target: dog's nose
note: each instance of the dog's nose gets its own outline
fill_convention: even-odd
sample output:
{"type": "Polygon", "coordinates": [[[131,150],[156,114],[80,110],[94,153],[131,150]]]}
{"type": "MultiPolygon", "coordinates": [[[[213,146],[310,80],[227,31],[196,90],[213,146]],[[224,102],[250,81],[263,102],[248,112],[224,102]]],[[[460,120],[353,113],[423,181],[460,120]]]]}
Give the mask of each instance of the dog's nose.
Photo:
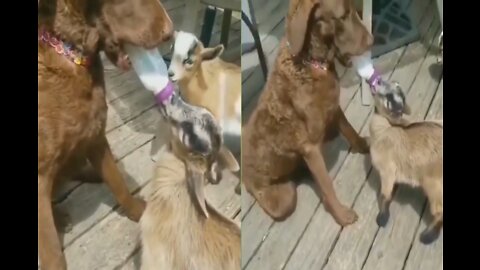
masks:
{"type": "Polygon", "coordinates": [[[168,71],[168,75],[170,78],[174,76],[175,75],[173,71],[169,70],[168,71]]]}
{"type": "Polygon", "coordinates": [[[165,42],[167,42],[172,39],[173,35],[174,31],[173,33],[173,27],[172,30],[166,31],[162,37],[162,41],[165,42]]]}

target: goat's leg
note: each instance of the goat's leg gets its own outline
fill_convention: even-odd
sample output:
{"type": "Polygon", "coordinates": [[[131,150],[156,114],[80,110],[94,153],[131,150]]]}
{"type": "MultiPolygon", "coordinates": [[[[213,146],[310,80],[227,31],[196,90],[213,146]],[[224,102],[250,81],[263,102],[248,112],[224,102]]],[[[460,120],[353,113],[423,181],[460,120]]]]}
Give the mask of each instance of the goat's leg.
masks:
{"type": "Polygon", "coordinates": [[[316,183],[320,191],[325,207],[333,216],[335,220],[339,225],[344,226],[354,223],[358,218],[357,214],[350,208],[341,204],[338,199],[335,192],[332,179],[330,177],[319,145],[309,145],[303,147],[303,151],[302,155],[314,177],[316,183]]]}
{"type": "Polygon", "coordinates": [[[340,106],[337,111],[337,116],[338,126],[342,135],[347,139],[352,148],[352,153],[362,153],[364,154],[369,153],[369,146],[368,142],[366,138],[362,138],[357,132],[351,125],[345,115],[340,106]]]}
{"type": "Polygon", "coordinates": [[[390,206],[392,199],[392,195],[395,184],[395,174],[392,172],[380,171],[381,185],[381,192],[379,200],[379,212],[377,216],[376,221],[378,226],[383,227],[387,224],[390,216],[390,206]]]}
{"type": "Polygon", "coordinates": [[[439,236],[441,230],[443,226],[443,186],[442,182],[437,179],[432,179],[430,180],[426,180],[423,188],[428,198],[430,206],[430,210],[433,217],[432,221],[425,230],[421,233],[420,237],[420,241],[425,244],[429,244],[436,240],[439,236]]]}
{"type": "Polygon", "coordinates": [[[48,177],[38,175],[38,250],[40,259],[41,269],[50,270],[63,270],[67,269],[66,265],[66,261],[63,253],[62,248],[55,225],[51,202],[53,179],[48,179],[48,177]]]}
{"type": "Polygon", "coordinates": [[[134,198],[130,193],[124,181],[124,179],[119,171],[107,141],[106,137],[103,135],[98,139],[98,143],[91,148],[89,152],[89,159],[92,165],[100,174],[105,182],[113,193],[117,201],[126,211],[128,218],[136,222],[140,220],[142,214],[145,208],[145,202],[142,200],[134,198]]]}

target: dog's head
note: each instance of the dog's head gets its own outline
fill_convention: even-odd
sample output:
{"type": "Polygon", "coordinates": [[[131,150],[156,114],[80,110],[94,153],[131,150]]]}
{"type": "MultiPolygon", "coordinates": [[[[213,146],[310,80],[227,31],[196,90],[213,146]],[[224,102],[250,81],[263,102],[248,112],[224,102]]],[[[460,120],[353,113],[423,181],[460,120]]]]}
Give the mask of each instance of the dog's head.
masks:
{"type": "Polygon", "coordinates": [[[374,96],[374,102],[376,113],[377,113],[387,118],[392,124],[400,123],[404,114],[407,115],[411,114],[411,110],[409,106],[406,102],[406,98],[403,91],[398,82],[394,82],[390,83],[381,81],[374,96]]]}
{"type": "Polygon", "coordinates": [[[212,60],[220,56],[224,50],[224,46],[221,44],[211,48],[205,48],[200,40],[193,34],[181,31],[174,33],[174,43],[171,48],[172,53],[172,57],[168,72],[170,79],[175,82],[180,81],[185,78],[194,76],[202,61],[207,61],[212,60]]]}
{"type": "Polygon", "coordinates": [[[159,0],[41,0],[39,4],[39,20],[50,26],[55,33],[88,53],[96,52],[98,48],[104,50],[112,62],[116,63],[127,55],[123,52],[123,44],[127,43],[149,49],[154,48],[173,37],[173,23],[159,0]]]}
{"type": "Polygon", "coordinates": [[[334,46],[337,58],[345,63],[352,56],[361,55],[370,48],[373,43],[373,37],[362,23],[360,18],[355,8],[352,0],[290,0],[289,9],[287,19],[286,35],[289,46],[290,54],[297,55],[307,46],[311,35],[316,35],[328,46],[334,46]]]}
{"type": "Polygon", "coordinates": [[[185,162],[187,171],[187,183],[192,196],[200,208],[203,214],[208,217],[206,206],[204,191],[205,182],[210,181],[214,172],[218,167],[227,169],[233,172],[239,171],[239,165],[231,152],[223,144],[221,129],[214,117],[209,111],[201,107],[193,106],[184,102],[179,96],[175,95],[165,111],[165,115],[172,129],[172,147],[174,154],[185,162]]]}

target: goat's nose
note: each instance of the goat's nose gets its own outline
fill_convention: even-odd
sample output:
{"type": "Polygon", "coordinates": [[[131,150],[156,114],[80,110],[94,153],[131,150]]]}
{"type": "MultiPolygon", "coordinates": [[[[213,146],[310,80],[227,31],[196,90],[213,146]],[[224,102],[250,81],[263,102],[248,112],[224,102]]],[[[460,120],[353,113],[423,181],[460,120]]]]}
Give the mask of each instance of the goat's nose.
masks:
{"type": "Polygon", "coordinates": [[[168,75],[170,78],[174,76],[175,75],[173,71],[169,70],[168,71],[168,75]]]}

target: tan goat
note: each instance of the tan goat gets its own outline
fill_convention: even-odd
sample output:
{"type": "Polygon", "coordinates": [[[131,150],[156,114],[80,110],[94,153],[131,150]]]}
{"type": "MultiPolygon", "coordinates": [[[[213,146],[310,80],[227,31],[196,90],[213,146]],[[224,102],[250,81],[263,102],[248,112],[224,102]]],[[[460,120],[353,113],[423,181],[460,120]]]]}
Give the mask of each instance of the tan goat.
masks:
{"type": "Polygon", "coordinates": [[[220,57],[224,50],[223,44],[212,48],[204,48],[202,42],[196,38],[196,36],[190,33],[179,31],[174,34],[175,41],[172,47],[172,59],[168,71],[170,79],[179,84],[182,97],[188,102],[194,105],[207,108],[215,117],[219,122],[224,134],[240,137],[241,132],[241,68],[237,65],[223,61],[220,57]]]}
{"type": "Polygon", "coordinates": [[[427,244],[437,239],[443,226],[443,121],[430,121],[408,122],[403,118],[403,114],[410,114],[410,110],[405,101],[405,97],[398,83],[391,85],[385,85],[374,95],[375,111],[370,123],[371,146],[370,151],[373,166],[379,173],[381,180],[381,195],[379,201],[380,212],[377,217],[377,225],[385,226],[389,218],[389,208],[395,183],[404,183],[415,187],[420,186],[428,198],[430,205],[430,211],[433,216],[433,220],[421,234],[420,241],[427,244]]]}
{"type": "Polygon", "coordinates": [[[221,270],[233,270],[240,269],[240,229],[238,225],[218,211],[207,202],[204,195],[204,185],[207,181],[213,163],[217,163],[232,171],[239,171],[239,166],[235,159],[228,149],[223,146],[221,133],[212,115],[203,108],[191,106],[182,101],[176,112],[170,113],[169,124],[172,130],[170,142],[161,148],[150,189],[146,209],[140,221],[142,245],[142,270],[183,270],[198,269],[221,270]]]}

